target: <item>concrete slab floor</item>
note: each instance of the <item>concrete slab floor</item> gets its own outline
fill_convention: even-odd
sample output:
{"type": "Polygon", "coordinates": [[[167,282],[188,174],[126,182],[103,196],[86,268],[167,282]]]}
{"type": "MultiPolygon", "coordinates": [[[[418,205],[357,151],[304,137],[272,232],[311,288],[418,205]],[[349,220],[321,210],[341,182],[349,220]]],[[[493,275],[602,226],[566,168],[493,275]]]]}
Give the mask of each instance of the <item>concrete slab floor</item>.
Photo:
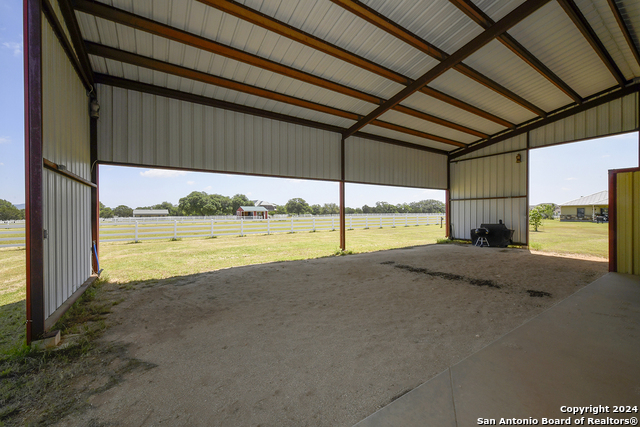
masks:
{"type": "Polygon", "coordinates": [[[567,425],[636,425],[639,414],[640,396],[640,277],[609,273],[516,329],[358,423],[356,427],[406,426],[458,426],[515,424],[522,425],[567,425]],[[565,407],[587,409],[583,414],[568,412],[565,407]],[[624,412],[616,412],[622,405],[624,412]]]}

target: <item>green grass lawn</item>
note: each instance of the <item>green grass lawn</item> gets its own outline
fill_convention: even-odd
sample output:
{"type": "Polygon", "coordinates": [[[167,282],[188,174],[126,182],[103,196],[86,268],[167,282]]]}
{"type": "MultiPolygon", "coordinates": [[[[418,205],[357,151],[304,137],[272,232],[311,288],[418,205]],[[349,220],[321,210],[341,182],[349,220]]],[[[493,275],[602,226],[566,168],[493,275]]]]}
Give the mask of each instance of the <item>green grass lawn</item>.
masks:
{"type": "Polygon", "coordinates": [[[536,250],[566,254],[579,254],[599,257],[608,258],[608,224],[599,224],[588,222],[584,223],[576,222],[561,222],[558,220],[544,220],[542,225],[536,233],[531,227],[530,234],[530,248],[536,250]]]}
{"type": "MultiPolygon", "coordinates": [[[[180,239],[176,241],[162,240],[145,241],[141,243],[102,243],[100,250],[100,265],[104,270],[103,277],[112,282],[123,283],[154,280],[199,273],[236,266],[331,256],[339,250],[339,232],[323,231],[319,232],[281,233],[273,235],[226,236],[213,238],[180,239]]],[[[24,339],[25,303],[25,250],[21,248],[0,249],[0,353],[19,345],[24,339]]],[[[347,248],[354,253],[436,243],[437,239],[444,237],[444,229],[431,224],[431,226],[399,226],[395,228],[376,228],[352,230],[347,232],[347,248]]]]}

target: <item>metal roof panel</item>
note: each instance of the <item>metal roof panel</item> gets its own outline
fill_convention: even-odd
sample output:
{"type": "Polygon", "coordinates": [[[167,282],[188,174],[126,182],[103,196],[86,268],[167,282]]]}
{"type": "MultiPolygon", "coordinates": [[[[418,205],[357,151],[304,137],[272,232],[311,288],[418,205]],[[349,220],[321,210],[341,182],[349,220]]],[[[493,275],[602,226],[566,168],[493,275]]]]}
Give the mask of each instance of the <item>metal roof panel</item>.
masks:
{"type": "Polygon", "coordinates": [[[584,98],[616,85],[617,82],[570,19],[556,2],[549,2],[510,30],[509,34],[517,40],[543,63],[584,98]]]}
{"type": "Polygon", "coordinates": [[[457,147],[447,144],[419,137],[398,132],[393,130],[371,125],[367,125],[360,131],[367,133],[386,137],[400,141],[407,142],[444,151],[451,151],[457,148],[457,147]]]}
{"type": "Polygon", "coordinates": [[[414,117],[395,110],[389,110],[379,117],[380,120],[386,121],[395,124],[446,138],[467,144],[480,139],[476,136],[465,133],[433,123],[418,119],[414,117]]]}

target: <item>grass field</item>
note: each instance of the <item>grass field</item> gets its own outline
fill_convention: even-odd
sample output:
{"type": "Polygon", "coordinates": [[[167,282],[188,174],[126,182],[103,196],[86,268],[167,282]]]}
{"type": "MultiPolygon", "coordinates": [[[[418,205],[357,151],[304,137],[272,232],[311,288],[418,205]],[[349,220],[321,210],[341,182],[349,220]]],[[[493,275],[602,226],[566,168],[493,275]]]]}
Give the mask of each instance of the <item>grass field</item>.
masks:
{"type": "Polygon", "coordinates": [[[585,223],[573,222],[561,222],[558,220],[544,220],[542,225],[536,233],[531,227],[530,234],[530,249],[566,254],[579,254],[599,257],[604,258],[608,258],[608,224],[585,223]]]}

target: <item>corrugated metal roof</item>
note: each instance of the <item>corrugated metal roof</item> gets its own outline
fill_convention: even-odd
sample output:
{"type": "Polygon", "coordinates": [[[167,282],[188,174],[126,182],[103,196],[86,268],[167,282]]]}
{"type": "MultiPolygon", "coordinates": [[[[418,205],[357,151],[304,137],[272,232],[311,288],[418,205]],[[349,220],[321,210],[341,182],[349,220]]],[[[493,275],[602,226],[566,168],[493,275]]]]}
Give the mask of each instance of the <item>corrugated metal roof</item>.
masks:
{"type": "MultiPolygon", "coordinates": [[[[328,0],[240,0],[236,3],[247,9],[236,16],[196,0],[99,0],[99,2],[257,56],[366,93],[387,101],[405,88],[400,79],[418,78],[440,62],[382,28],[328,0]],[[331,55],[324,50],[337,48],[368,61],[368,71],[350,61],[355,61],[334,50],[331,55]],[[291,27],[281,34],[265,28],[271,18],[291,27]],[[264,13],[264,20],[250,22],[242,13],[264,13]],[[305,38],[305,33],[326,46],[319,48],[305,38]],[[387,71],[374,68],[382,66],[396,74],[391,78],[381,76],[387,71]],[[294,31],[304,32],[296,41],[294,31]]],[[[376,104],[285,75],[262,69],[244,62],[174,41],[82,12],[75,11],[84,39],[242,83],[364,116],[376,109],[376,104]]],[[[511,36],[583,98],[617,86],[617,81],[558,3],[551,1],[508,30],[511,36]]],[[[427,85],[441,92],[439,100],[418,92],[401,101],[403,105],[490,135],[504,131],[509,122],[518,125],[538,117],[536,113],[479,82],[450,68],[427,85]]],[[[445,53],[452,54],[482,33],[484,28],[447,0],[420,2],[405,0],[363,0],[363,4],[384,17],[389,23],[413,33],[445,53]]],[[[572,105],[575,101],[497,40],[488,43],[464,60],[465,64],[499,85],[546,112],[572,105]]],[[[347,130],[355,121],[269,99],[115,61],[91,56],[92,67],[98,72],[169,88],[338,126],[347,130]]],[[[577,0],[578,6],[626,78],[640,77],[640,69],[606,0],[577,0]]],[[[468,144],[480,140],[477,136],[391,110],[379,118],[399,126],[468,144]]],[[[494,21],[498,21],[523,4],[524,0],[476,0],[475,5],[494,21]]],[[[449,151],[456,150],[456,146],[366,124],[365,129],[375,134],[449,151]]],[[[616,0],[635,42],[640,29],[640,7],[636,1],[616,0]]]]}
{"type": "Polygon", "coordinates": [[[588,196],[584,196],[574,200],[562,204],[559,206],[583,206],[604,205],[608,205],[609,203],[608,191],[602,191],[588,196]]]}
{"type": "Polygon", "coordinates": [[[265,207],[261,206],[241,206],[240,205],[239,210],[241,209],[246,212],[267,212],[267,210],[265,207]]]}

